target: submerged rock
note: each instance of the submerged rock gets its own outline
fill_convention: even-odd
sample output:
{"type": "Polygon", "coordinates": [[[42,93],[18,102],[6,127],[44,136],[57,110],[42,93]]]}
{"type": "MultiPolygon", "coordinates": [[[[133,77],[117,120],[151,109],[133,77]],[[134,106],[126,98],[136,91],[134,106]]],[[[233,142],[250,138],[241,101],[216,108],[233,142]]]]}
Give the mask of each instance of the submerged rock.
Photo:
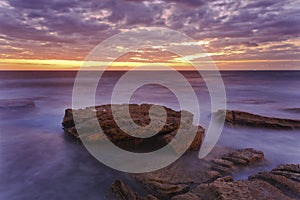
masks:
{"type": "Polygon", "coordinates": [[[34,108],[35,106],[35,104],[33,100],[28,98],[29,99],[26,98],[22,99],[0,99],[0,109],[12,109],[29,108],[34,108]]]}
{"type": "Polygon", "coordinates": [[[300,114],[300,108],[286,108],[282,110],[285,111],[287,112],[300,114]]]}
{"type": "MultiPolygon", "coordinates": [[[[185,130],[185,134],[189,134],[197,132],[194,139],[189,147],[189,150],[198,150],[202,142],[204,135],[204,129],[200,126],[193,125],[193,114],[186,111],[175,111],[168,108],[164,107],[168,118],[160,131],[159,129],[157,134],[148,138],[134,137],[132,135],[141,134],[136,131],[137,130],[131,129],[129,120],[125,113],[121,112],[118,120],[125,126],[129,126],[130,134],[126,134],[123,130],[119,128],[119,124],[117,124],[112,113],[111,105],[104,105],[100,106],[96,106],[94,110],[90,108],[76,110],[66,109],[62,124],[65,131],[67,133],[78,139],[80,139],[77,131],[78,127],[93,133],[86,136],[80,136],[84,137],[85,141],[94,142],[100,142],[105,141],[97,131],[100,125],[103,131],[112,143],[126,150],[141,152],[147,152],[156,150],[161,148],[171,141],[176,142],[174,137],[181,126],[185,130]],[[77,122],[75,127],[73,112],[80,113],[81,117],[77,122]],[[181,117],[183,122],[181,124],[181,117]]],[[[136,104],[129,104],[129,111],[133,121],[140,126],[144,126],[149,124],[150,120],[159,123],[161,116],[153,112],[152,119],[149,116],[149,111],[152,105],[150,104],[144,104],[140,105],[136,104]]],[[[175,151],[179,151],[186,145],[184,140],[180,140],[177,144],[184,144],[176,146],[175,151]]],[[[116,105],[120,111],[125,110],[127,105],[116,105]]],[[[157,127],[161,127],[158,123],[157,127]]]]}
{"type": "Polygon", "coordinates": [[[232,126],[236,126],[237,125],[242,126],[259,127],[263,128],[282,129],[299,129],[300,127],[300,120],[269,117],[254,114],[246,112],[241,111],[229,110],[219,110],[216,114],[217,116],[221,118],[225,116],[225,121],[232,126]]]}

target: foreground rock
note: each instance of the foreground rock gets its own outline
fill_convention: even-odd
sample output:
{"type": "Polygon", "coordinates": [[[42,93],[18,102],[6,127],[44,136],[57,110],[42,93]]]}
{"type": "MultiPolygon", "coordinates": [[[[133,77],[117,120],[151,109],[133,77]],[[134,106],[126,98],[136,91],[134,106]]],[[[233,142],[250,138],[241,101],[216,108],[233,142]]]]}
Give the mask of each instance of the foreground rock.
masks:
{"type": "MultiPolygon", "coordinates": [[[[204,136],[204,129],[200,126],[193,126],[193,115],[186,111],[175,111],[165,107],[164,108],[167,114],[167,118],[162,129],[154,136],[147,138],[134,137],[130,135],[136,135],[134,128],[130,133],[132,134],[129,135],[119,128],[112,114],[111,105],[104,105],[95,107],[96,111],[90,108],[76,110],[66,109],[62,124],[65,132],[80,140],[77,130],[74,125],[73,112],[77,112],[82,116],[75,126],[93,133],[86,136],[80,136],[84,137],[85,141],[94,142],[100,142],[104,140],[98,132],[97,134],[97,126],[101,126],[102,129],[111,142],[120,147],[127,150],[139,152],[147,152],[159,149],[169,143],[174,137],[179,129],[179,125],[184,128],[186,134],[194,133],[197,132],[196,136],[189,148],[191,150],[198,150],[204,136]],[[95,114],[98,120],[95,122],[94,118],[95,114]],[[183,123],[180,122],[182,116],[183,123]]],[[[132,120],[137,124],[142,126],[150,124],[149,111],[152,105],[148,104],[136,105],[138,104],[130,104],[129,109],[132,120]]],[[[131,123],[126,115],[121,113],[120,120],[122,124],[129,127],[131,123]]],[[[151,120],[158,122],[161,116],[154,113],[151,120]]],[[[126,109],[126,105],[114,105],[121,111],[126,109]]],[[[177,147],[173,149],[176,151],[181,150],[177,147]]],[[[158,123],[157,127],[161,127],[158,123]]],[[[183,142],[183,139],[179,144],[183,142]]]]}
{"type": "Polygon", "coordinates": [[[215,114],[220,118],[225,116],[225,121],[232,126],[238,125],[243,126],[260,127],[264,128],[281,129],[299,129],[300,127],[300,120],[289,119],[279,118],[268,117],[249,113],[247,112],[231,110],[220,110],[215,114]]]}
{"type": "Polygon", "coordinates": [[[268,199],[279,200],[300,199],[300,165],[294,165],[288,164],[277,167],[270,172],[262,172],[258,174],[250,176],[248,180],[233,181],[231,177],[229,176],[217,179],[211,183],[203,184],[198,185],[195,189],[190,192],[190,194],[196,196],[201,199],[231,200],[234,199],[268,199]]]}
{"type": "MultiPolygon", "coordinates": [[[[300,183],[299,179],[300,175],[300,165],[296,165],[286,164],[278,167],[269,172],[263,172],[250,176],[248,180],[240,180],[234,181],[230,175],[224,176],[219,176],[219,177],[203,183],[193,184],[193,179],[188,183],[172,182],[172,178],[168,181],[158,175],[156,178],[148,179],[146,184],[146,188],[153,184],[151,182],[156,182],[155,186],[148,189],[149,192],[156,195],[158,199],[166,199],[179,200],[183,199],[192,200],[200,199],[223,200],[238,200],[242,199],[259,200],[283,200],[300,199],[300,183]]],[[[197,177],[199,174],[195,174],[197,177]]]]}
{"type": "Polygon", "coordinates": [[[263,160],[264,156],[262,152],[252,149],[236,150],[218,147],[211,157],[204,160],[198,159],[196,152],[185,155],[171,165],[163,169],[154,172],[141,174],[132,175],[147,191],[148,193],[153,195],[160,199],[193,199],[197,194],[192,192],[199,184],[211,183],[220,178],[231,174],[235,170],[237,170],[245,166],[250,166],[263,160]],[[226,171],[222,169],[226,167],[226,171]]]}
{"type": "Polygon", "coordinates": [[[250,181],[248,180],[232,181],[231,177],[227,177],[218,179],[212,183],[202,184],[198,186],[192,191],[190,193],[198,197],[198,199],[202,199],[225,200],[238,200],[242,199],[253,200],[265,200],[269,199],[276,200],[286,200],[290,198],[282,193],[279,189],[273,186],[266,182],[260,180],[256,180],[250,181]]]}
{"type": "MultiPolygon", "coordinates": [[[[153,198],[170,200],[196,200],[200,199],[217,200],[238,200],[242,199],[259,200],[283,200],[300,199],[300,165],[288,164],[279,166],[269,172],[261,172],[257,174],[249,176],[248,180],[240,180],[234,181],[231,174],[234,170],[238,170],[258,163],[264,160],[263,152],[252,149],[235,150],[220,148],[224,153],[216,152],[211,156],[204,160],[192,160],[186,155],[172,165],[158,171],[144,174],[133,175],[144,187],[149,195],[145,197],[141,197],[135,193],[131,191],[130,195],[134,194],[132,198],[128,198],[128,195],[123,195],[124,199],[149,199],[153,198]],[[225,167],[227,170],[219,169],[220,166],[225,167]],[[190,163],[186,162],[188,158],[190,163]]],[[[114,183],[111,190],[115,187],[114,183]]],[[[124,185],[120,188],[126,187],[124,185]]],[[[121,192],[126,194],[127,192],[121,192]]]]}
{"type": "Polygon", "coordinates": [[[298,163],[297,165],[293,164],[285,164],[287,165],[282,165],[277,167],[271,171],[269,172],[262,172],[255,175],[250,176],[248,180],[261,180],[267,182],[273,186],[276,187],[282,191],[282,193],[292,198],[299,199],[300,199],[300,166],[298,163]]]}

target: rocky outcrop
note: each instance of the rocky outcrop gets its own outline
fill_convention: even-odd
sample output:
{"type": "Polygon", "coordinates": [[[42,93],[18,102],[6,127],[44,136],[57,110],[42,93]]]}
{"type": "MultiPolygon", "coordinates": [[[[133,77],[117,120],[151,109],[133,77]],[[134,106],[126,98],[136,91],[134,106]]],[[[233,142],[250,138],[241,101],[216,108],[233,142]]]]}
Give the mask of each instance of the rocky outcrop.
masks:
{"type": "MultiPolygon", "coordinates": [[[[85,141],[102,143],[103,139],[99,133],[97,133],[97,127],[101,126],[102,129],[111,142],[120,147],[127,150],[139,152],[150,152],[161,148],[171,141],[176,142],[174,138],[179,128],[179,126],[184,128],[185,134],[189,134],[197,132],[196,136],[188,149],[193,150],[199,149],[204,135],[204,129],[200,126],[193,125],[193,115],[186,111],[175,111],[165,107],[164,108],[167,114],[167,119],[161,130],[159,130],[157,134],[148,138],[135,137],[131,135],[138,134],[133,128],[130,132],[132,134],[130,135],[121,130],[115,121],[111,109],[111,105],[104,105],[100,106],[96,106],[94,110],[90,108],[76,110],[66,109],[62,124],[65,131],[67,133],[78,139],[80,139],[77,131],[78,127],[93,133],[85,136],[79,136],[84,137],[85,141]],[[73,112],[78,112],[75,114],[80,114],[80,118],[77,122],[75,127],[73,116],[73,112]],[[182,117],[183,123],[179,123],[182,117]],[[97,120],[92,120],[96,117],[97,120]]],[[[152,105],[148,104],[136,105],[138,104],[130,104],[129,109],[132,120],[137,124],[141,126],[147,125],[150,123],[149,110],[152,105]]],[[[125,126],[130,126],[131,123],[126,115],[121,113],[118,120],[125,126]]],[[[154,122],[158,121],[162,117],[154,112],[152,118],[154,122]]],[[[125,105],[114,105],[121,111],[126,109],[125,105]]],[[[181,146],[174,148],[175,151],[180,150],[181,146]]],[[[181,144],[185,140],[180,140],[179,144],[181,144]]],[[[157,127],[162,127],[158,124],[157,127]]],[[[155,123],[153,127],[156,127],[155,123]]]]}
{"type": "Polygon", "coordinates": [[[299,129],[300,127],[300,120],[290,119],[279,118],[269,117],[253,114],[247,112],[231,110],[220,110],[215,114],[222,119],[225,115],[225,120],[229,125],[234,126],[242,126],[259,127],[263,128],[280,129],[299,129]]]}

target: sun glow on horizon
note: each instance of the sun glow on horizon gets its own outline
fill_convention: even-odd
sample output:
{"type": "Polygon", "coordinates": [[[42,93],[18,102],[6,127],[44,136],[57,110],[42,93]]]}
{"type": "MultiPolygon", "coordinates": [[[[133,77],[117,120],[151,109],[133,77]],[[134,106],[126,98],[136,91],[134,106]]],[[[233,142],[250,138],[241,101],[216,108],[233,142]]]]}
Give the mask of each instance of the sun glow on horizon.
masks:
{"type": "MultiPolygon", "coordinates": [[[[149,65],[149,70],[159,70],[159,66],[168,66],[180,70],[192,70],[194,69],[191,64],[180,59],[175,62],[142,62],[145,60],[134,61],[116,61],[111,63],[98,61],[88,61],[88,62],[76,60],[54,60],[32,59],[0,59],[0,70],[64,70],[79,70],[82,65],[82,69],[89,70],[99,70],[99,66],[108,66],[107,70],[128,70],[144,65],[149,65]]],[[[220,70],[232,70],[237,68],[226,66],[236,64],[240,65],[249,64],[262,63],[269,64],[273,65],[279,63],[289,65],[294,64],[299,67],[300,60],[215,60],[213,61],[220,70]]],[[[263,68],[258,68],[262,70],[267,70],[270,68],[267,67],[263,68]]],[[[241,70],[247,70],[247,67],[244,68],[240,67],[241,70]]],[[[202,70],[206,70],[205,66],[202,70]]],[[[201,61],[202,66],[204,61],[201,61]]],[[[194,62],[196,64],[198,63],[194,62]]]]}

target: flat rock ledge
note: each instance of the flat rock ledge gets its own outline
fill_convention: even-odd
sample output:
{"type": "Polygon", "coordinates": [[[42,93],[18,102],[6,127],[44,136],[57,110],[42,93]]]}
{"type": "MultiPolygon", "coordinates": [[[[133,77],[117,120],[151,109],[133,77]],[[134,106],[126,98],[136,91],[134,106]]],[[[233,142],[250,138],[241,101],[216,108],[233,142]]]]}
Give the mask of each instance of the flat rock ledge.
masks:
{"type": "Polygon", "coordinates": [[[258,127],[262,128],[279,129],[300,129],[300,120],[290,119],[281,118],[269,117],[259,115],[241,111],[231,110],[220,110],[215,114],[220,118],[224,118],[225,116],[225,122],[232,126],[241,126],[258,127]]]}
{"type": "MultiPolygon", "coordinates": [[[[205,183],[200,183],[195,186],[191,183],[184,186],[180,183],[174,184],[176,183],[164,182],[160,177],[156,177],[156,191],[155,188],[148,189],[149,193],[146,197],[142,197],[128,188],[126,188],[122,182],[122,187],[124,190],[116,189],[116,182],[112,185],[110,193],[114,198],[110,199],[116,199],[129,200],[133,199],[150,200],[160,199],[183,200],[238,200],[242,199],[257,200],[295,200],[300,199],[300,183],[299,179],[300,175],[300,164],[285,164],[277,167],[269,172],[261,172],[257,174],[249,176],[248,180],[240,180],[234,181],[230,175],[224,176],[220,176],[205,183]],[[127,193],[131,195],[123,195],[127,193]]],[[[147,184],[145,188],[149,187],[147,184]]]]}
{"type": "MultiPolygon", "coordinates": [[[[94,108],[88,107],[84,109],[73,110],[71,109],[66,109],[62,124],[65,132],[77,139],[83,139],[89,142],[95,142],[99,143],[106,141],[99,133],[99,125],[100,125],[107,138],[116,145],[126,150],[129,150],[135,152],[148,152],[159,149],[175,139],[174,137],[180,127],[185,131],[184,134],[189,134],[197,132],[194,139],[189,147],[189,150],[198,150],[204,137],[205,130],[200,126],[193,125],[193,114],[186,111],[175,111],[166,107],[162,107],[166,110],[167,117],[162,129],[154,136],[147,138],[134,137],[136,131],[131,128],[131,135],[127,134],[122,130],[119,127],[115,121],[112,112],[111,105],[102,105],[94,108]],[[80,138],[77,131],[78,128],[88,130],[89,134],[85,136],[80,135],[80,138]],[[73,115],[75,111],[81,118],[76,120],[76,127],[75,127],[73,115]],[[95,121],[95,116],[97,117],[95,121]]],[[[153,104],[129,104],[129,112],[133,121],[140,126],[144,126],[150,124],[149,110],[153,104]]],[[[115,105],[120,112],[118,117],[123,126],[131,126],[126,112],[122,113],[122,110],[128,110],[128,104],[122,105],[115,105]]],[[[151,120],[159,122],[160,116],[159,114],[153,113],[151,120]]],[[[180,151],[186,144],[174,147],[175,152],[180,151]]],[[[185,140],[180,140],[177,144],[181,144],[185,140]]],[[[157,127],[162,127],[158,123],[157,127]]]]}
{"type": "MultiPolygon", "coordinates": [[[[206,159],[193,161],[187,154],[171,165],[163,169],[151,173],[137,174],[132,175],[145,189],[149,195],[143,198],[174,200],[187,199],[187,200],[204,199],[222,200],[253,199],[273,199],[277,200],[291,199],[295,199],[299,198],[299,165],[283,165],[276,168],[270,172],[262,172],[263,174],[252,175],[248,180],[244,180],[234,181],[230,173],[236,170],[240,170],[245,167],[251,167],[264,161],[264,154],[260,151],[249,148],[240,150],[236,150],[221,148],[219,152],[206,159]],[[284,180],[281,185],[269,177],[274,174],[284,180]],[[191,162],[188,163],[186,159],[191,162]]],[[[124,194],[112,189],[115,188],[115,183],[113,183],[111,191],[118,200],[124,194]]],[[[128,193],[133,193],[140,198],[140,196],[124,186],[128,193]]],[[[135,197],[131,199],[139,199],[135,197]]],[[[131,198],[124,198],[130,200],[131,198]]]]}

